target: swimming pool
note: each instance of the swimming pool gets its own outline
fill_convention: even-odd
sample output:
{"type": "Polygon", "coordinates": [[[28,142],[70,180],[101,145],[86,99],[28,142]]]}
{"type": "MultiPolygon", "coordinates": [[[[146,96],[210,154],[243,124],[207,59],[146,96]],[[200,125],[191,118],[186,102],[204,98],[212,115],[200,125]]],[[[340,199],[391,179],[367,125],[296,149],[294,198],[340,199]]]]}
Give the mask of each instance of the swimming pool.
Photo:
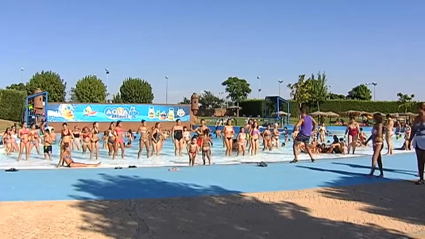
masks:
{"type": "MultiPolygon", "coordinates": [[[[127,167],[130,165],[134,165],[138,167],[153,167],[176,166],[188,166],[188,157],[185,152],[183,156],[174,156],[174,146],[170,139],[167,139],[164,144],[163,149],[160,156],[154,156],[146,159],[145,150],[140,160],[137,159],[138,147],[138,142],[133,143],[133,148],[126,148],[125,153],[125,159],[121,159],[120,154],[113,161],[108,155],[107,150],[101,149],[99,159],[102,163],[100,167],[108,168],[121,167],[127,167]]],[[[225,157],[225,150],[221,138],[214,138],[212,150],[212,164],[230,164],[253,163],[262,161],[267,162],[288,162],[293,159],[292,150],[292,142],[287,142],[286,146],[270,151],[259,152],[256,156],[245,155],[237,157],[235,152],[232,157],[225,157]]],[[[29,161],[17,161],[17,153],[7,156],[4,151],[4,149],[0,149],[0,169],[14,168],[23,169],[47,169],[56,167],[59,157],[59,149],[57,145],[53,145],[52,161],[44,160],[44,155],[37,155],[34,148],[31,154],[29,161]]],[[[327,159],[344,158],[364,156],[372,154],[372,147],[361,147],[356,150],[356,155],[326,154],[317,155],[315,159],[327,159]]],[[[84,154],[80,151],[72,151],[72,157],[75,162],[90,163],[95,163],[99,161],[89,159],[89,153],[84,154]]],[[[345,127],[337,126],[331,126],[327,129],[333,134],[342,137],[345,131],[345,127]]],[[[393,137],[394,149],[403,146],[404,140],[393,137]]],[[[308,155],[302,153],[299,157],[300,160],[309,160],[308,155]]],[[[370,128],[364,126],[364,130],[369,137],[370,128]]],[[[202,163],[202,157],[197,156],[197,163],[202,163]]],[[[407,151],[401,150],[395,150],[394,153],[404,153],[407,151]]],[[[332,141],[330,136],[326,139],[332,141]]],[[[103,142],[99,145],[102,148],[103,142]]],[[[281,138],[283,142],[283,134],[281,138]]],[[[382,151],[385,153],[386,149],[382,151]]],[[[40,150],[42,154],[42,148],[40,150]]],[[[292,127],[287,128],[292,129],[292,127]]]]}

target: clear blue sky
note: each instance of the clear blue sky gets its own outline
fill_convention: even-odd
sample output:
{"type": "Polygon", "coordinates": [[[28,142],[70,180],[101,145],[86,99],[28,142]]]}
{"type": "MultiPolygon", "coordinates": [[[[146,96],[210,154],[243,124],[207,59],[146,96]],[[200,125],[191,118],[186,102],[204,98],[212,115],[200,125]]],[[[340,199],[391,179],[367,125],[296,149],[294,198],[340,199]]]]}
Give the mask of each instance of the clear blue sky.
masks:
{"type": "Polygon", "coordinates": [[[358,83],[377,82],[376,94],[377,100],[394,100],[398,91],[416,94],[418,100],[425,100],[423,93],[425,57],[425,0],[419,0],[358,0],[309,0],[286,1],[278,0],[232,0],[189,0],[127,1],[74,0],[70,1],[46,0],[2,0],[0,10],[0,68],[1,74],[0,87],[4,87],[13,82],[21,82],[21,66],[24,70],[24,80],[29,79],[36,71],[49,70],[57,72],[67,81],[69,88],[85,75],[95,74],[106,81],[104,67],[110,68],[109,87],[111,93],[117,92],[122,80],[129,76],[147,79],[152,84],[157,104],[165,101],[165,76],[169,75],[169,102],[176,102],[194,92],[209,90],[218,93],[223,91],[221,84],[229,75],[244,78],[250,82],[254,93],[251,97],[257,97],[258,81],[256,77],[261,75],[261,96],[278,94],[278,79],[285,80],[281,87],[283,97],[289,95],[286,85],[295,81],[300,73],[312,74],[322,70],[327,73],[332,92],[345,94],[358,83]]]}

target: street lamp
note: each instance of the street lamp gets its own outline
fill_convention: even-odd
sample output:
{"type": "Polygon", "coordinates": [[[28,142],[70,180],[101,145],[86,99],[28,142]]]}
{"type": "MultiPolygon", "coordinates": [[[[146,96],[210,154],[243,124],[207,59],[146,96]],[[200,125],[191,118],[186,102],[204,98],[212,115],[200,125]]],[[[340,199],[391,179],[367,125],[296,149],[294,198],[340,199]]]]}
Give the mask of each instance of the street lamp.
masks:
{"type": "Polygon", "coordinates": [[[166,92],[165,99],[166,97],[165,101],[167,101],[164,103],[168,104],[168,83],[169,77],[167,76],[165,76],[166,82],[166,92]]]}
{"type": "Polygon", "coordinates": [[[367,87],[368,86],[372,85],[373,87],[373,100],[376,101],[376,93],[375,95],[377,83],[376,82],[372,82],[370,83],[366,83],[367,87]]]}
{"type": "Polygon", "coordinates": [[[279,86],[279,98],[281,95],[281,85],[283,82],[283,80],[278,80],[279,86]]]}
{"type": "Polygon", "coordinates": [[[24,68],[21,68],[21,83],[25,83],[23,81],[23,76],[24,68]]]}
{"type": "Polygon", "coordinates": [[[261,85],[261,77],[259,76],[257,76],[258,82],[258,99],[260,99],[261,85]]]}
{"type": "Polygon", "coordinates": [[[106,78],[106,82],[107,80],[106,84],[106,88],[107,98],[110,98],[108,97],[109,95],[108,89],[109,87],[109,74],[110,72],[108,68],[105,68],[106,78]]]}

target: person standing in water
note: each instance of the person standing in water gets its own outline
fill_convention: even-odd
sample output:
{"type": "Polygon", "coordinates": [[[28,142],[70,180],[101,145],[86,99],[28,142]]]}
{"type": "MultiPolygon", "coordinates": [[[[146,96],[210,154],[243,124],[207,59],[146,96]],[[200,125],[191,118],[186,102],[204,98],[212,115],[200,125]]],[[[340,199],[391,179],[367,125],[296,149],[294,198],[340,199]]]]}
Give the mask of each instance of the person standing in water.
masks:
{"type": "Polygon", "coordinates": [[[352,148],[352,153],[354,154],[357,146],[358,138],[360,132],[360,128],[358,123],[357,123],[353,117],[350,118],[350,123],[349,123],[345,132],[345,136],[346,138],[348,134],[347,144],[348,154],[350,153],[350,149],[352,148]]]}
{"type": "Polygon", "coordinates": [[[316,121],[309,115],[308,116],[308,111],[306,106],[302,106],[304,107],[301,107],[301,117],[297,124],[295,125],[294,130],[295,135],[296,135],[294,140],[293,147],[294,160],[289,163],[297,163],[298,161],[299,146],[302,142],[303,143],[307,152],[310,157],[311,161],[314,162],[315,160],[312,155],[312,153],[309,146],[309,141],[311,137],[313,130],[316,129],[317,125],[316,121]]]}
{"type": "Polygon", "coordinates": [[[139,137],[139,144],[138,159],[141,157],[143,150],[144,147],[147,153],[147,157],[148,159],[150,155],[149,153],[150,149],[150,145],[149,134],[146,122],[146,120],[142,120],[141,122],[141,126],[139,128],[137,132],[140,136],[139,137]]]}
{"type": "Polygon", "coordinates": [[[394,122],[392,118],[391,119],[391,115],[387,114],[386,116],[387,120],[385,128],[386,130],[385,134],[385,138],[388,148],[388,150],[386,154],[388,154],[392,155],[393,153],[393,147],[392,138],[394,131],[393,133],[394,126],[394,122]]]}
{"type": "Polygon", "coordinates": [[[173,126],[172,131],[172,135],[175,148],[175,156],[182,156],[183,147],[184,143],[183,136],[183,127],[180,119],[177,119],[176,121],[176,125],[173,126]]]}
{"type": "Polygon", "coordinates": [[[425,156],[425,103],[423,102],[424,103],[420,103],[418,107],[418,111],[419,115],[415,117],[412,127],[412,130],[409,141],[413,143],[412,144],[415,149],[417,161],[419,177],[419,180],[415,183],[418,185],[424,185],[425,183],[424,178],[425,156]]]}
{"type": "Polygon", "coordinates": [[[124,159],[125,148],[124,139],[124,131],[122,127],[122,121],[117,121],[116,124],[114,131],[115,130],[116,139],[115,148],[115,152],[113,156],[113,158],[114,160],[118,153],[118,148],[122,149],[121,150],[121,158],[124,159]]]}
{"type": "Polygon", "coordinates": [[[372,164],[371,171],[368,176],[373,176],[376,166],[377,163],[379,168],[380,172],[379,178],[384,176],[383,170],[383,166],[381,152],[383,148],[383,121],[382,116],[379,112],[373,115],[375,122],[373,126],[372,133],[368,140],[366,141],[365,146],[371,139],[373,143],[373,149],[372,164]]]}
{"type": "Polygon", "coordinates": [[[224,127],[223,132],[225,137],[224,138],[225,145],[226,149],[225,155],[227,156],[231,156],[233,147],[234,129],[231,123],[231,121],[232,120],[228,119],[225,126],[224,127]]]}

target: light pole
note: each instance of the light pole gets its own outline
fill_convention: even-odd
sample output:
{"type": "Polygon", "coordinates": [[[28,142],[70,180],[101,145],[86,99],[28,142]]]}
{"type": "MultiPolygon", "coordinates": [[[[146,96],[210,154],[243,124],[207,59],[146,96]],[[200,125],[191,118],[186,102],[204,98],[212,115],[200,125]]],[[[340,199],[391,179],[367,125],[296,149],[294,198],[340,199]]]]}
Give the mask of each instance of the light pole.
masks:
{"type": "Polygon", "coordinates": [[[168,83],[169,77],[167,76],[165,76],[166,84],[166,92],[165,99],[166,97],[165,102],[167,105],[168,103],[168,83]]]}
{"type": "Polygon", "coordinates": [[[376,89],[377,83],[376,82],[372,82],[370,83],[366,83],[367,86],[372,85],[373,87],[373,101],[376,101],[376,96],[375,92],[376,94],[376,89]]]}
{"type": "Polygon", "coordinates": [[[23,80],[24,68],[21,68],[21,83],[24,83],[23,80]]]}
{"type": "Polygon", "coordinates": [[[108,68],[105,68],[106,78],[106,93],[107,99],[109,98],[109,94],[108,90],[109,86],[108,88],[109,84],[109,74],[110,72],[108,68]]]}
{"type": "Polygon", "coordinates": [[[283,82],[283,80],[278,80],[279,86],[279,98],[281,95],[281,85],[283,82]]]}
{"type": "Polygon", "coordinates": [[[260,99],[261,85],[261,77],[259,76],[257,76],[258,82],[258,99],[260,99]]]}

